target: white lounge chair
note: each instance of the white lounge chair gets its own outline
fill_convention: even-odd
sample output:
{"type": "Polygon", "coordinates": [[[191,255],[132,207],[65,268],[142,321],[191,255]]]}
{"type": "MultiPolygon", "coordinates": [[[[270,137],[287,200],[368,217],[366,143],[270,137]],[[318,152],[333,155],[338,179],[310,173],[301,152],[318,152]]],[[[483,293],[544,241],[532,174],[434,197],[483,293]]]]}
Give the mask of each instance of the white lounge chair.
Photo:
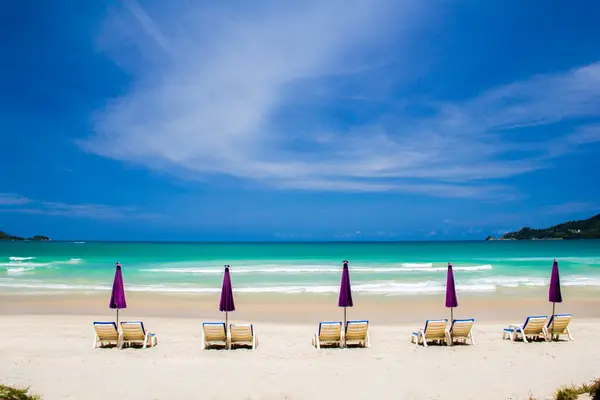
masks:
{"type": "Polygon", "coordinates": [[[509,339],[514,342],[516,340],[521,337],[526,344],[528,340],[536,340],[541,337],[545,339],[547,336],[546,326],[545,326],[548,319],[547,316],[530,316],[526,318],[524,325],[511,324],[503,330],[503,339],[509,339]]]}
{"type": "Polygon", "coordinates": [[[547,340],[559,339],[560,335],[566,334],[570,340],[574,340],[572,336],[568,326],[572,319],[572,314],[556,314],[551,317],[546,325],[547,335],[547,340]]]}
{"type": "Polygon", "coordinates": [[[342,337],[341,332],[342,322],[321,322],[318,329],[313,338],[313,344],[316,348],[320,349],[322,345],[330,346],[334,346],[341,347],[342,343],[342,337]]]}
{"type": "Polygon", "coordinates": [[[418,345],[423,344],[424,348],[428,346],[428,341],[433,341],[439,343],[444,342],[448,345],[451,341],[447,327],[447,322],[446,318],[441,320],[427,320],[424,328],[422,328],[417,332],[413,332],[411,338],[411,342],[418,345]]]}
{"type": "Polygon", "coordinates": [[[453,321],[449,331],[449,335],[451,339],[450,342],[451,346],[457,339],[466,344],[468,338],[473,346],[475,343],[472,330],[474,323],[474,319],[470,319],[456,319],[453,321]]]}
{"type": "Polygon", "coordinates": [[[359,321],[348,321],[346,325],[345,333],[344,338],[344,342],[346,346],[351,345],[356,345],[364,347],[370,347],[370,335],[368,329],[368,320],[361,320],[359,321]]]}
{"type": "Polygon", "coordinates": [[[118,347],[120,343],[121,337],[117,329],[117,326],[115,322],[93,322],[94,330],[94,339],[93,348],[101,347],[105,347],[106,345],[113,344],[118,347]]]}
{"type": "Polygon", "coordinates": [[[258,343],[258,339],[252,324],[230,324],[230,339],[229,346],[230,350],[234,345],[244,345],[251,346],[252,350],[256,349],[258,343]]]}
{"type": "Polygon", "coordinates": [[[143,324],[143,322],[139,321],[133,322],[121,322],[121,332],[122,336],[121,338],[120,349],[127,345],[134,343],[142,344],[144,349],[149,346],[152,347],[158,345],[158,339],[156,334],[146,330],[143,324]]]}
{"type": "Polygon", "coordinates": [[[203,322],[202,343],[202,349],[205,349],[210,346],[223,346],[227,349],[229,347],[228,338],[226,330],[225,323],[221,322],[203,322]]]}

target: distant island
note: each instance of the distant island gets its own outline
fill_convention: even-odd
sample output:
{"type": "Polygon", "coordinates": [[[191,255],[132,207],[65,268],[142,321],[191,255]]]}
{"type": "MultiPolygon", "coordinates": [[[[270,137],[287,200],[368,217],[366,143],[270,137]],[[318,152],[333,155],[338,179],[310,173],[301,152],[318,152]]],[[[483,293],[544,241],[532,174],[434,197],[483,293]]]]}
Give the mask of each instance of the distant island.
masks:
{"type": "Polygon", "coordinates": [[[10,235],[2,231],[0,231],[0,241],[48,241],[52,240],[47,236],[37,235],[30,238],[26,238],[15,236],[10,235]]]}
{"type": "Polygon", "coordinates": [[[489,235],[485,240],[554,240],[587,239],[600,239],[600,214],[585,220],[570,221],[544,229],[537,229],[525,227],[515,232],[508,232],[497,239],[489,235]]]}

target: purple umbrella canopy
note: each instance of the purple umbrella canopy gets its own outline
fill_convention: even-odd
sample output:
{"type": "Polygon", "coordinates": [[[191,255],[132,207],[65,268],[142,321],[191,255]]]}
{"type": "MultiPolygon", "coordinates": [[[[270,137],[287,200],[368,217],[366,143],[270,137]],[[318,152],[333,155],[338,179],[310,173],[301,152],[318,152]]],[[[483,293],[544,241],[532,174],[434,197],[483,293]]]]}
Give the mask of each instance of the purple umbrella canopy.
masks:
{"type": "Polygon", "coordinates": [[[122,272],[122,267],[120,263],[116,263],[116,270],[112,290],[109,306],[112,309],[124,309],[127,307],[126,302],[124,288],[122,272]]]}
{"type": "Polygon", "coordinates": [[[116,309],[116,315],[117,327],[119,323],[119,309],[125,309],[127,306],[125,296],[121,263],[116,263],[116,269],[109,306],[112,309],[116,309]]]}
{"type": "Polygon", "coordinates": [[[338,307],[352,307],[353,303],[351,289],[350,276],[349,274],[348,261],[344,261],[343,264],[342,278],[340,287],[340,291],[338,303],[338,307]]]}
{"type": "Polygon", "coordinates": [[[448,266],[447,275],[446,294],[445,305],[447,308],[451,308],[458,307],[458,302],[456,293],[454,277],[453,272],[452,266],[449,262],[448,266]]]}
{"type": "Polygon", "coordinates": [[[219,306],[219,310],[226,313],[226,317],[225,324],[227,328],[228,322],[228,312],[235,311],[235,307],[232,286],[230,274],[230,266],[225,264],[225,269],[219,306]]]}
{"type": "Polygon", "coordinates": [[[549,292],[549,302],[556,303],[562,303],[562,297],[560,285],[559,273],[558,264],[556,260],[554,260],[550,279],[549,292]]]}
{"type": "Polygon", "coordinates": [[[230,274],[230,266],[226,264],[225,268],[219,307],[220,312],[230,312],[235,311],[235,307],[230,274]]]}

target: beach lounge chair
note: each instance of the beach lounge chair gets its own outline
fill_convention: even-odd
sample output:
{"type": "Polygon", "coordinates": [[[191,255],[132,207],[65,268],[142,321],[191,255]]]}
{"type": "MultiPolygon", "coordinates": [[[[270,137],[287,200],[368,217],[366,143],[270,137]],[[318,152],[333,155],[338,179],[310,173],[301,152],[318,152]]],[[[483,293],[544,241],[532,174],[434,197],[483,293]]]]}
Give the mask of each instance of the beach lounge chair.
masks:
{"type": "Polygon", "coordinates": [[[546,326],[545,326],[548,319],[547,316],[529,316],[523,325],[512,324],[503,330],[503,339],[509,339],[514,342],[520,336],[526,344],[528,341],[528,336],[532,340],[542,337],[545,339],[547,336],[546,326]]]}
{"type": "Polygon", "coordinates": [[[227,349],[229,347],[228,340],[225,323],[221,322],[203,322],[202,343],[202,349],[205,349],[210,346],[223,346],[227,349]]]}
{"type": "Polygon", "coordinates": [[[120,349],[127,345],[134,343],[142,344],[144,349],[149,346],[152,347],[158,345],[158,340],[156,334],[146,330],[143,324],[143,322],[139,321],[133,322],[121,322],[121,338],[120,349]]]}
{"type": "Polygon", "coordinates": [[[561,335],[566,334],[570,340],[574,340],[572,336],[568,326],[572,318],[572,314],[556,314],[551,317],[548,322],[546,326],[547,334],[547,340],[551,340],[555,338],[557,341],[561,335]]]}
{"type": "Polygon", "coordinates": [[[457,339],[463,341],[461,342],[466,343],[468,338],[473,346],[475,343],[472,330],[474,322],[474,319],[454,319],[449,331],[450,338],[451,338],[450,342],[451,346],[457,339]]]}
{"type": "Polygon", "coordinates": [[[313,344],[316,348],[320,349],[324,345],[341,347],[342,341],[342,337],[341,333],[342,323],[340,322],[321,322],[318,329],[313,338],[313,344]]]}
{"type": "Polygon", "coordinates": [[[346,325],[345,333],[344,338],[345,345],[357,345],[363,347],[370,347],[370,335],[368,331],[368,320],[362,320],[360,321],[348,321],[346,325]]]}
{"type": "Polygon", "coordinates": [[[230,324],[230,339],[229,346],[230,350],[234,345],[244,345],[251,346],[252,350],[256,349],[258,343],[258,339],[252,324],[230,324]]]}
{"type": "Polygon", "coordinates": [[[113,344],[119,347],[121,336],[117,330],[117,326],[115,322],[95,322],[93,323],[95,334],[93,348],[103,347],[109,344],[113,344]]]}
{"type": "Polygon", "coordinates": [[[424,348],[428,346],[428,341],[433,341],[439,343],[445,341],[448,345],[450,341],[449,333],[447,329],[447,322],[446,318],[441,320],[427,320],[424,328],[421,329],[417,332],[413,332],[411,338],[411,342],[418,345],[423,344],[424,348]]]}

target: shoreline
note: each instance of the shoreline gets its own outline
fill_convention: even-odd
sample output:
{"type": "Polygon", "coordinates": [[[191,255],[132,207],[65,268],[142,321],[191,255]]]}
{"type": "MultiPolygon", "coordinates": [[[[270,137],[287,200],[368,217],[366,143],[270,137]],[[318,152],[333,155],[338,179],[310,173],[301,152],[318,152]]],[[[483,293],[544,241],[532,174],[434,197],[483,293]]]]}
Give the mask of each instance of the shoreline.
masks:
{"type": "MultiPolygon", "coordinates": [[[[229,314],[232,320],[250,322],[287,323],[309,323],[341,317],[342,313],[337,304],[337,295],[327,294],[234,294],[236,311],[229,314]]],[[[352,319],[367,319],[375,323],[388,325],[449,317],[449,309],[445,308],[443,295],[379,296],[353,293],[354,307],[348,309],[348,316],[352,319]]],[[[553,305],[547,301],[547,289],[529,291],[519,296],[500,294],[485,296],[468,293],[459,295],[459,306],[454,311],[456,318],[475,318],[479,321],[491,322],[524,320],[527,315],[551,315],[553,305]]],[[[77,293],[48,295],[14,294],[0,294],[0,315],[105,315],[107,319],[114,315],[114,311],[108,308],[109,294],[105,293],[82,294],[77,293]]],[[[206,320],[220,320],[223,316],[218,310],[219,295],[184,295],[131,292],[126,296],[128,307],[120,312],[123,318],[144,317],[175,318],[190,318],[206,320]]],[[[584,292],[577,290],[579,296],[575,298],[566,289],[563,293],[565,301],[557,305],[557,313],[571,313],[577,318],[600,319],[600,298],[595,291],[584,292]]]]}

